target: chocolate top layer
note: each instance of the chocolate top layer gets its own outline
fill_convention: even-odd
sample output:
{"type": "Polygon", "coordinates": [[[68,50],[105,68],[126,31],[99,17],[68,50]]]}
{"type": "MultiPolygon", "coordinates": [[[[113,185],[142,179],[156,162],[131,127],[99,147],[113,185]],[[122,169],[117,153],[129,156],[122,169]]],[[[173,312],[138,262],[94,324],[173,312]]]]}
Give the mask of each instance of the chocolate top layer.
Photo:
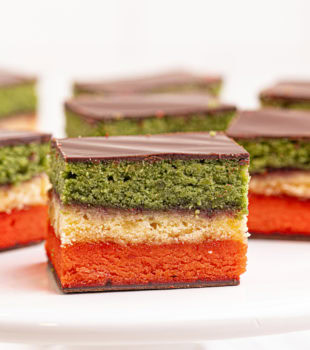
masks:
{"type": "Polygon", "coordinates": [[[161,117],[165,115],[171,116],[178,115],[178,116],[199,113],[213,113],[215,114],[226,111],[236,111],[236,107],[232,105],[228,105],[220,104],[213,99],[200,94],[191,94],[187,95],[179,94],[162,94],[140,95],[139,94],[124,96],[116,95],[104,98],[99,96],[83,96],[70,100],[65,103],[65,107],[69,110],[88,119],[97,120],[109,120],[127,118],[139,119],[152,117],[156,116],[161,117]]]}
{"type": "Polygon", "coordinates": [[[184,71],[173,71],[171,72],[137,78],[118,80],[91,82],[79,82],[75,83],[75,88],[86,91],[97,93],[125,94],[146,92],[168,87],[175,87],[187,84],[195,84],[200,85],[203,87],[215,83],[221,83],[222,80],[220,76],[216,75],[196,75],[192,73],[184,71]]]}
{"type": "Polygon", "coordinates": [[[263,90],[260,94],[260,98],[279,99],[286,100],[294,102],[295,101],[307,102],[310,101],[310,81],[283,81],[270,88],[263,90]]]}
{"type": "Polygon", "coordinates": [[[219,133],[212,137],[209,133],[177,133],[175,134],[169,134],[146,136],[126,136],[104,137],[95,137],[56,139],[52,140],[52,146],[58,150],[65,161],[69,162],[80,161],[78,162],[114,160],[138,160],[183,159],[235,159],[240,161],[240,163],[249,163],[249,155],[243,148],[223,134],[219,133]]]}
{"type": "Polygon", "coordinates": [[[49,141],[51,137],[51,135],[50,134],[42,133],[27,131],[14,131],[10,130],[0,129],[0,147],[11,146],[27,144],[35,142],[36,143],[44,143],[49,141]]]}
{"type": "Polygon", "coordinates": [[[36,81],[37,80],[33,77],[25,76],[12,73],[7,71],[1,70],[0,71],[0,88],[3,87],[18,85],[26,83],[31,83],[36,81]]]}
{"type": "Polygon", "coordinates": [[[227,131],[227,135],[234,138],[244,139],[253,138],[283,138],[281,137],[292,139],[310,139],[310,112],[294,110],[268,109],[264,109],[249,111],[244,111],[240,112],[240,116],[233,122],[227,131]]]}

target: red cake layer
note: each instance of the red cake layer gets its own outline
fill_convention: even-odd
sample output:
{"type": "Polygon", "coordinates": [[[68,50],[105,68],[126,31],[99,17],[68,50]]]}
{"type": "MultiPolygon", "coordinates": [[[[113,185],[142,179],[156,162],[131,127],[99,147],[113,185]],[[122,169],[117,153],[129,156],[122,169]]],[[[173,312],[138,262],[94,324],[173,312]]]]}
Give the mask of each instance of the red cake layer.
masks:
{"type": "Polygon", "coordinates": [[[69,246],[61,247],[60,240],[55,236],[54,229],[50,226],[46,246],[47,254],[55,269],[58,277],[63,288],[79,288],[94,286],[115,285],[139,285],[183,282],[239,280],[239,276],[246,270],[246,257],[247,245],[241,242],[231,240],[197,243],[150,245],[145,244],[127,245],[122,245],[114,243],[77,243],[69,246]]]}
{"type": "Polygon", "coordinates": [[[8,249],[17,246],[38,242],[46,238],[48,225],[48,210],[46,205],[41,205],[39,206],[34,206],[22,209],[23,210],[14,210],[10,213],[0,212],[0,250],[8,249]]]}
{"type": "Polygon", "coordinates": [[[310,200],[301,200],[295,197],[280,196],[282,197],[259,195],[251,193],[249,195],[249,207],[248,228],[250,233],[255,235],[255,233],[270,235],[276,233],[286,235],[301,235],[310,236],[310,200]]]}

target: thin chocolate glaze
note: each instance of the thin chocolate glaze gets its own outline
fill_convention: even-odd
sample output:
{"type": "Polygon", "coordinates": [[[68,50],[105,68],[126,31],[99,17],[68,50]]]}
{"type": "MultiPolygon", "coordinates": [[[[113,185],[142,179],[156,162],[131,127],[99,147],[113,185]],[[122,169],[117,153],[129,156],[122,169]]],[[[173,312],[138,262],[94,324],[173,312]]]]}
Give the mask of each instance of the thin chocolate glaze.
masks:
{"type": "Polygon", "coordinates": [[[13,73],[4,70],[0,70],[0,88],[3,87],[18,85],[22,84],[27,83],[35,82],[36,80],[34,77],[26,76],[13,73]]]}
{"type": "Polygon", "coordinates": [[[221,83],[222,81],[221,77],[217,75],[198,75],[185,71],[174,71],[170,72],[128,79],[118,80],[102,81],[76,82],[74,86],[78,90],[96,93],[119,94],[142,93],[153,91],[157,89],[165,89],[165,88],[181,86],[188,84],[194,84],[202,87],[203,88],[215,83],[221,83]]]}
{"type": "Polygon", "coordinates": [[[69,162],[80,161],[78,162],[94,161],[117,160],[139,160],[182,159],[237,159],[241,163],[249,163],[249,154],[240,146],[222,133],[218,133],[214,136],[203,132],[201,133],[181,133],[146,136],[142,135],[138,136],[91,137],[78,138],[56,139],[52,140],[52,146],[57,149],[65,161],[69,162]]]}
{"type": "Polygon", "coordinates": [[[46,133],[42,133],[29,131],[16,131],[10,130],[0,129],[0,147],[9,146],[28,144],[33,142],[40,143],[44,143],[49,141],[51,137],[51,135],[46,133]]]}
{"type": "Polygon", "coordinates": [[[236,107],[232,105],[227,105],[219,103],[205,95],[199,94],[162,94],[140,95],[139,94],[126,96],[116,95],[103,98],[99,96],[83,96],[72,99],[65,102],[66,109],[87,119],[96,120],[111,120],[127,118],[138,119],[148,118],[156,116],[160,118],[166,115],[171,116],[181,116],[193,114],[206,113],[215,115],[227,111],[236,112],[236,107]]]}
{"type": "Polygon", "coordinates": [[[296,110],[274,109],[268,108],[258,110],[246,111],[240,112],[239,116],[231,125],[227,131],[229,137],[242,139],[257,138],[283,138],[281,137],[292,139],[310,139],[310,112],[296,110]]]}
{"type": "Polygon", "coordinates": [[[295,102],[310,102],[310,81],[284,81],[264,90],[260,94],[260,98],[270,99],[270,100],[274,99],[278,99],[286,101],[295,102]]]}

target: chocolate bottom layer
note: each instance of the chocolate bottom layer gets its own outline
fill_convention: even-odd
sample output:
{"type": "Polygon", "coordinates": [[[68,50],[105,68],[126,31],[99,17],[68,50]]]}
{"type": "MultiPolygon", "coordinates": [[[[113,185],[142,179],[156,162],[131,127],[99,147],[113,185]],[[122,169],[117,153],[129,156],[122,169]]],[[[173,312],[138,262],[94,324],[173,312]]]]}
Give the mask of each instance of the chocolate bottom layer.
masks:
{"type": "Polygon", "coordinates": [[[240,281],[236,279],[227,280],[219,281],[198,281],[187,283],[180,282],[172,283],[154,283],[135,285],[113,285],[108,283],[104,285],[90,286],[86,286],[67,288],[62,287],[61,283],[54,267],[49,259],[48,264],[54,276],[58,286],[61,291],[66,294],[72,293],[89,292],[108,292],[127,291],[150,290],[177,289],[194,288],[214,287],[227,286],[235,286],[240,284],[240,281]]]}

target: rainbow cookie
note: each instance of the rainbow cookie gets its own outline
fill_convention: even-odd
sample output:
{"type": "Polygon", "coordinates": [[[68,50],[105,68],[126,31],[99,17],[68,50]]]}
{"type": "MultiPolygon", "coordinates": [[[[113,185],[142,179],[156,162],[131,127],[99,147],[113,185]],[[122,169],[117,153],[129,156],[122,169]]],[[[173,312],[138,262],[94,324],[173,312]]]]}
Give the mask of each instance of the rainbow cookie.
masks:
{"type": "Polygon", "coordinates": [[[236,107],[219,102],[204,95],[161,94],[141,95],[136,94],[127,96],[118,95],[103,98],[99,96],[82,96],[66,101],[65,105],[66,123],[66,132],[69,137],[88,136],[105,136],[149,134],[180,132],[214,131],[226,130],[229,124],[236,114],[236,107]]]}
{"type": "Polygon", "coordinates": [[[4,250],[26,245],[40,241],[46,237],[47,231],[48,212],[47,207],[47,191],[49,186],[49,182],[45,172],[47,165],[46,155],[49,149],[49,143],[50,135],[31,132],[0,130],[0,250],[4,250]]]}
{"type": "Polygon", "coordinates": [[[77,82],[74,85],[74,93],[76,96],[82,94],[110,95],[113,94],[121,95],[148,93],[206,93],[215,96],[219,96],[223,82],[221,77],[217,75],[199,75],[184,71],[172,71],[158,74],[120,80],[101,81],[77,82]]]}
{"type": "Polygon", "coordinates": [[[247,233],[246,221],[247,207],[248,169],[249,155],[244,149],[222,134],[214,136],[207,133],[189,133],[168,135],[83,138],[54,140],[52,144],[51,178],[53,189],[50,194],[50,224],[46,247],[47,253],[63,292],[72,292],[217,286],[238,284],[240,276],[246,269],[247,233]]]}
{"type": "Polygon", "coordinates": [[[228,131],[228,135],[232,137],[250,153],[251,160],[250,169],[251,179],[249,189],[249,218],[248,223],[249,231],[253,237],[278,238],[291,238],[295,239],[310,238],[310,112],[274,109],[262,109],[262,110],[242,112],[239,119],[234,122],[228,131]]]}
{"type": "Polygon", "coordinates": [[[35,90],[36,78],[19,75],[0,70],[0,128],[19,130],[32,130],[36,128],[36,109],[37,99],[35,90]]]}
{"type": "Polygon", "coordinates": [[[274,107],[292,109],[310,110],[310,81],[296,80],[292,80],[290,81],[283,81],[276,84],[262,91],[259,96],[260,101],[262,106],[267,107],[274,107]]]}

